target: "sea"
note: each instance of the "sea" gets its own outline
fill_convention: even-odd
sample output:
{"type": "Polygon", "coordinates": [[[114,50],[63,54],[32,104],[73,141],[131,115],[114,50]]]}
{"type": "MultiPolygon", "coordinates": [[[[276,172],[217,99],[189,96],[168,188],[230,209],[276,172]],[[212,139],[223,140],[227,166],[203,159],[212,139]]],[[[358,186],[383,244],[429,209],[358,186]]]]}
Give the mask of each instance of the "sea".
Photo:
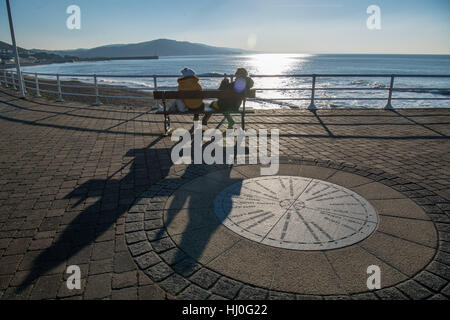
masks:
{"type": "MultiPolygon", "coordinates": [[[[55,74],[62,74],[62,80],[77,80],[88,83],[93,81],[89,75],[98,74],[98,85],[119,85],[145,91],[154,91],[154,75],[175,77],[157,77],[158,90],[177,89],[176,77],[180,75],[180,70],[186,67],[193,69],[200,78],[201,85],[206,89],[217,89],[223,77],[233,75],[237,67],[245,67],[254,80],[258,98],[249,102],[249,106],[256,109],[305,108],[310,104],[312,78],[300,75],[317,74],[315,86],[315,105],[319,108],[383,108],[386,104],[391,74],[414,75],[448,75],[448,78],[426,78],[404,77],[395,78],[392,104],[393,108],[450,108],[450,55],[397,55],[363,54],[245,54],[241,55],[187,56],[161,57],[154,60],[124,60],[66,63],[22,67],[24,72],[55,74]],[[351,77],[330,77],[323,74],[351,74],[351,77]],[[384,75],[380,77],[363,77],[362,74],[384,75]],[[381,100],[372,100],[368,98],[375,98],[381,100]]],[[[45,78],[55,78],[50,76],[41,76],[45,78]]]]}

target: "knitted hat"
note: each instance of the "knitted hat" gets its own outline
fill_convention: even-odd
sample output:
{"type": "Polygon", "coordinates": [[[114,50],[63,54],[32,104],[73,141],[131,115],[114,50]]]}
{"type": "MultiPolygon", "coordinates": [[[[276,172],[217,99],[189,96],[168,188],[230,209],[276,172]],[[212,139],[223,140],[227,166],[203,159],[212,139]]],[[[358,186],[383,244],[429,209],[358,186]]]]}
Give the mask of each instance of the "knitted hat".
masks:
{"type": "Polygon", "coordinates": [[[195,76],[195,72],[191,69],[187,68],[183,68],[185,69],[181,70],[181,73],[185,79],[187,77],[195,76]]]}
{"type": "Polygon", "coordinates": [[[246,69],[244,68],[238,68],[236,71],[235,76],[238,77],[247,77],[248,75],[248,73],[246,69]]]}

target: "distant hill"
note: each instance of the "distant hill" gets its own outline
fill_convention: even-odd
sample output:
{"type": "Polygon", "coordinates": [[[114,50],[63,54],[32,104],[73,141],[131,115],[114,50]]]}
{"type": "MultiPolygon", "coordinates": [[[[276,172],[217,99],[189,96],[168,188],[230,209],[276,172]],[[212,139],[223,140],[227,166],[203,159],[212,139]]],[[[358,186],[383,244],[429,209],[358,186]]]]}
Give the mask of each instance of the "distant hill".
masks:
{"type": "Polygon", "coordinates": [[[63,50],[56,51],[38,50],[32,50],[36,52],[42,51],[64,55],[76,56],[80,58],[113,57],[124,57],[147,56],[170,56],[193,55],[210,55],[233,54],[239,54],[249,52],[245,50],[210,46],[204,44],[194,43],[183,41],[178,41],[166,39],[159,39],[157,40],[131,44],[118,44],[102,46],[89,49],[63,50]]]}
{"type": "MultiPolygon", "coordinates": [[[[37,51],[24,49],[25,48],[18,47],[18,52],[21,59],[22,64],[26,65],[30,64],[41,63],[45,63],[70,62],[78,60],[78,58],[74,56],[56,54],[49,51],[41,50],[37,51]]],[[[13,58],[12,45],[9,44],[2,41],[0,41],[0,56],[2,65],[6,63],[11,64],[8,60],[13,58]]]]}
{"type": "MultiPolygon", "coordinates": [[[[1,41],[0,42],[0,50],[12,50],[12,45],[9,44],[5,42],[1,41]]],[[[28,53],[29,51],[29,50],[19,47],[18,48],[19,55],[21,53],[28,53]]]]}

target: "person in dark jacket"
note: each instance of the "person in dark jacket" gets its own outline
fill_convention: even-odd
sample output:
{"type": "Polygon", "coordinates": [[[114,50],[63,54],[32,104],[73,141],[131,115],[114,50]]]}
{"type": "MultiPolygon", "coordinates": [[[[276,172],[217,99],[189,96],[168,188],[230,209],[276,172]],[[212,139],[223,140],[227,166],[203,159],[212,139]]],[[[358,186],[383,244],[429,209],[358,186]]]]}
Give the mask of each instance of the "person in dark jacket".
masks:
{"type": "MultiPolygon", "coordinates": [[[[238,68],[235,74],[235,79],[232,83],[227,78],[223,79],[220,85],[219,90],[231,91],[233,92],[242,93],[252,88],[255,82],[248,76],[248,71],[244,68],[238,68]]],[[[242,99],[237,98],[235,99],[220,99],[212,102],[210,106],[205,109],[206,111],[211,110],[217,110],[223,112],[224,115],[228,122],[228,129],[233,129],[235,122],[229,112],[235,112],[239,110],[239,108],[243,101],[242,99]]],[[[205,120],[204,118],[203,120],[204,125],[209,117],[205,120]]]]}

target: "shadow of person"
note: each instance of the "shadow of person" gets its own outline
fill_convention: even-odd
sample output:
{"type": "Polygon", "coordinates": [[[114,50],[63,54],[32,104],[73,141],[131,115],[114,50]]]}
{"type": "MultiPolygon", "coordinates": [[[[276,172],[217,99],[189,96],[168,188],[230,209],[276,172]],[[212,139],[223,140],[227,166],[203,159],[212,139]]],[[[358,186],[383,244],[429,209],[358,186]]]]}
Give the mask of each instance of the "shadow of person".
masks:
{"type": "MultiPolygon", "coordinates": [[[[65,196],[65,199],[74,199],[73,208],[85,203],[89,196],[100,195],[100,199],[89,205],[84,209],[71,221],[52,245],[40,253],[32,262],[31,268],[27,276],[21,283],[15,292],[20,293],[40,277],[47,274],[64,264],[78,264],[77,255],[83,256],[83,251],[114,226],[115,222],[125,213],[136,200],[137,195],[119,201],[118,186],[132,186],[136,177],[145,173],[142,164],[149,163],[158,163],[159,170],[153,181],[142,187],[142,193],[153,183],[168,176],[173,166],[170,156],[171,148],[153,148],[164,137],[159,137],[144,149],[130,149],[125,156],[134,158],[106,179],[92,179],[82,184],[65,196]],[[121,178],[113,178],[123,170],[128,173],[121,178]]],[[[212,219],[214,214],[209,206],[207,225],[201,220],[206,217],[205,211],[198,211],[199,204],[206,194],[211,195],[206,188],[181,193],[175,192],[174,199],[169,208],[165,223],[166,228],[170,226],[174,218],[181,214],[187,215],[187,225],[181,233],[183,234],[179,247],[195,260],[200,259],[209,239],[222,222],[217,219],[212,219]],[[191,237],[200,227],[202,230],[195,239],[191,237]],[[174,205],[178,203],[184,205],[180,206],[174,205]]],[[[198,177],[199,167],[203,167],[207,164],[193,164],[186,167],[182,174],[169,179],[185,179],[189,181],[193,176],[198,177]]],[[[214,169],[225,168],[223,179],[230,173],[232,166],[222,165],[215,165],[214,169]]],[[[219,180],[209,179],[210,185],[221,184],[219,180]]],[[[186,256],[178,249],[176,260],[186,256]]],[[[89,262],[90,255],[87,259],[84,263],[89,262]]],[[[224,219],[229,214],[225,213],[224,219]]],[[[231,183],[235,181],[227,181],[231,183]]]]}
{"type": "MultiPolygon", "coordinates": [[[[215,236],[216,232],[231,212],[232,204],[232,196],[238,196],[241,191],[243,176],[233,173],[233,165],[224,165],[214,165],[214,170],[208,173],[190,181],[173,193],[171,197],[164,213],[164,224],[165,228],[160,231],[157,238],[162,237],[164,232],[168,232],[177,245],[179,250],[170,259],[170,263],[176,263],[186,258],[186,255],[195,262],[205,263],[212,258],[213,251],[221,250],[219,247],[208,251],[208,246],[215,236]],[[218,216],[214,211],[214,201],[217,195],[225,188],[234,184],[233,189],[228,191],[227,195],[224,200],[225,204],[218,216]]],[[[188,165],[184,173],[180,178],[188,178],[195,174],[197,164],[188,165]]],[[[226,246],[226,243],[222,243],[217,247],[226,246]]],[[[203,145],[203,150],[209,143],[203,145]]],[[[235,145],[235,156],[237,150],[235,145]]],[[[247,147],[245,152],[249,153],[247,147]]],[[[224,158],[222,163],[226,163],[224,158]]],[[[225,149],[223,153],[225,155],[225,149]]]]}
{"type": "Polygon", "coordinates": [[[139,187],[144,191],[153,183],[167,176],[172,165],[171,160],[166,156],[171,153],[169,148],[154,148],[164,137],[159,137],[144,149],[130,149],[125,156],[133,158],[106,179],[92,179],[80,185],[63,198],[68,199],[75,199],[72,209],[84,203],[89,197],[100,195],[99,199],[85,208],[71,221],[52,245],[40,253],[33,261],[28,275],[17,288],[16,292],[21,292],[41,276],[47,274],[65,262],[71,263],[71,259],[76,261],[76,255],[82,255],[83,250],[93,243],[113,226],[118,219],[128,210],[135,200],[136,196],[133,190],[135,180],[141,175],[146,175],[145,168],[146,163],[156,163],[160,162],[164,164],[159,166],[159,171],[153,171],[152,180],[139,187]],[[127,172],[122,178],[114,178],[119,172],[127,172]],[[125,198],[121,197],[124,190],[125,198]]]}

